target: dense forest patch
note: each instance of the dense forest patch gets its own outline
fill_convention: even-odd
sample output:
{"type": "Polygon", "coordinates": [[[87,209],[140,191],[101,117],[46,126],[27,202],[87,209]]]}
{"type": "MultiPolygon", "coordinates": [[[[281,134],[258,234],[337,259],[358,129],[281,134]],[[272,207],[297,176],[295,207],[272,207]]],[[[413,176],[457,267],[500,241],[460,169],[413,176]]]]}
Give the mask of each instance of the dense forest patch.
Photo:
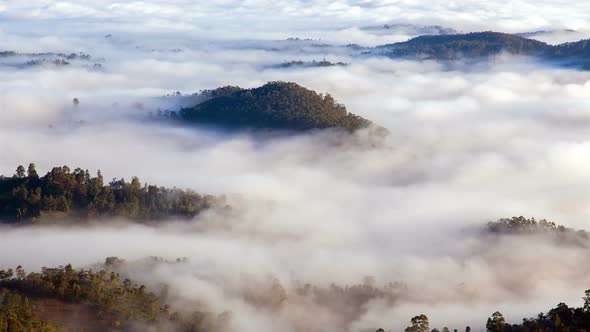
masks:
{"type": "Polygon", "coordinates": [[[532,56],[542,60],[547,60],[563,64],[587,68],[590,63],[590,40],[583,40],[556,45],[552,45],[519,35],[487,31],[462,34],[430,35],[419,36],[404,42],[382,45],[373,49],[376,53],[395,58],[405,58],[443,60],[475,59],[497,55],[503,52],[515,55],[532,56]]]}
{"type": "Polygon", "coordinates": [[[30,164],[27,171],[22,165],[18,166],[15,174],[10,177],[0,176],[0,221],[8,222],[74,219],[88,220],[94,218],[102,218],[119,217],[134,220],[160,220],[174,218],[192,218],[204,210],[213,206],[216,201],[215,197],[177,188],[167,188],[154,185],[142,184],[136,176],[129,182],[119,178],[106,183],[100,171],[93,178],[86,169],[77,168],[72,171],[68,166],[55,167],[42,177],[38,175],[34,164],[30,164]]]}
{"type": "Polygon", "coordinates": [[[353,131],[369,127],[372,122],[360,116],[348,112],[344,105],[337,103],[330,94],[322,95],[293,83],[283,82],[271,82],[257,88],[248,89],[232,86],[228,86],[201,92],[203,101],[194,106],[166,113],[168,117],[190,123],[207,124],[233,128],[259,128],[301,131],[314,129],[337,128],[353,131]]]}
{"type": "Polygon", "coordinates": [[[124,279],[111,268],[122,261],[115,257],[109,257],[99,271],[75,269],[70,265],[50,268],[43,268],[41,272],[34,272],[27,274],[20,265],[16,269],[0,270],[0,332],[28,332],[37,331],[41,332],[74,330],[91,331],[125,330],[144,331],[148,327],[154,327],[158,330],[189,331],[219,331],[229,319],[228,313],[216,314],[195,311],[189,315],[171,311],[170,307],[164,303],[160,296],[148,291],[145,286],[136,284],[128,278],[124,279]]]}

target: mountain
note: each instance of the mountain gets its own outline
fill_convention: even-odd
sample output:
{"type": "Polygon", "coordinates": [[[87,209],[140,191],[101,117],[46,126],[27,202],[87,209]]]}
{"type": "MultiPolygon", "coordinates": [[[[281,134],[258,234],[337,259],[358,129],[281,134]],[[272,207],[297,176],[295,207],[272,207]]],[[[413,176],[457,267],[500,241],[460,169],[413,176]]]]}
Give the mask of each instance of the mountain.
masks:
{"type": "Polygon", "coordinates": [[[466,34],[434,35],[428,35],[416,37],[405,42],[384,45],[375,47],[375,51],[380,54],[396,58],[412,58],[442,60],[456,60],[462,58],[473,58],[491,56],[496,55],[502,52],[507,52],[513,54],[535,56],[542,56],[553,47],[543,42],[525,38],[517,35],[494,32],[475,32],[466,34]]]}
{"type": "MultiPolygon", "coordinates": [[[[167,291],[155,287],[151,292],[146,286],[137,284],[118,271],[124,269],[125,261],[116,257],[108,257],[103,264],[98,264],[89,269],[74,269],[71,264],[55,267],[44,267],[38,272],[27,273],[21,265],[14,269],[0,270],[0,331],[32,332],[83,331],[91,332],[114,331],[174,331],[178,332],[201,331],[226,331],[231,317],[229,312],[218,313],[185,307],[178,311],[173,311],[174,307],[166,303],[167,291]]],[[[145,267],[156,263],[166,265],[181,265],[186,263],[185,258],[174,261],[165,261],[157,257],[152,257],[144,263],[145,267]]]]}
{"type": "Polygon", "coordinates": [[[371,126],[371,121],[347,111],[344,105],[337,103],[330,94],[322,95],[293,83],[285,82],[270,82],[260,87],[249,89],[228,86],[216,89],[201,92],[203,101],[191,107],[183,108],[176,112],[169,112],[166,116],[190,123],[206,124],[234,128],[258,128],[300,131],[329,128],[341,128],[349,131],[353,131],[371,126]]]}
{"type": "Polygon", "coordinates": [[[463,59],[478,59],[497,55],[503,52],[515,55],[531,56],[540,60],[549,61],[559,65],[585,68],[590,70],[590,40],[583,40],[556,45],[551,45],[532,39],[526,38],[522,35],[493,32],[476,32],[467,34],[429,35],[421,36],[402,42],[378,46],[364,54],[374,54],[387,56],[393,58],[402,58],[447,61],[463,59]]]}
{"type": "Polygon", "coordinates": [[[590,69],[590,40],[580,40],[580,41],[561,44],[550,48],[544,55],[544,58],[550,60],[566,65],[583,67],[585,69],[590,69]]]}

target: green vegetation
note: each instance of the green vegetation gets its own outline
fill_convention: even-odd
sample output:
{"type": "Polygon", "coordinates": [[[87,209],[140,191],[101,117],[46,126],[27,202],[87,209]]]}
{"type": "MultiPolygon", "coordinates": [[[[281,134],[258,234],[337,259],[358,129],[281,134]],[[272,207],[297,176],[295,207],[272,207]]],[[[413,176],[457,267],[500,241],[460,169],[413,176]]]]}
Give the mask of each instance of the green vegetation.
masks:
{"type": "Polygon", "coordinates": [[[330,94],[322,95],[293,83],[279,82],[270,82],[261,87],[250,89],[229,86],[216,89],[203,91],[204,101],[192,107],[184,108],[177,112],[167,112],[166,116],[186,122],[215,125],[233,128],[258,128],[292,130],[298,131],[314,129],[335,128],[340,128],[352,131],[368,127],[372,122],[357,115],[347,112],[345,106],[337,103],[330,94]]]}
{"type": "Polygon", "coordinates": [[[144,286],[133,285],[131,281],[127,279],[121,281],[119,275],[113,272],[109,274],[104,270],[95,273],[91,271],[75,271],[70,264],[64,267],[54,268],[43,268],[42,273],[31,273],[25,276],[21,266],[17,267],[17,276],[13,278],[10,271],[0,271],[0,275],[4,272],[5,277],[0,279],[0,290],[9,291],[15,296],[25,296],[21,306],[16,306],[18,310],[14,311],[19,320],[23,320],[27,318],[26,304],[37,299],[52,299],[61,301],[65,303],[82,303],[91,305],[98,316],[103,318],[107,325],[116,327],[123,321],[135,320],[140,321],[154,321],[162,317],[168,317],[167,307],[162,306],[155,295],[146,291],[144,286]]]}
{"type": "Polygon", "coordinates": [[[429,322],[427,316],[423,314],[416,316],[411,319],[411,326],[408,326],[405,330],[405,332],[428,332],[429,330],[429,322]]]}
{"type": "MultiPolygon", "coordinates": [[[[557,233],[572,232],[575,231],[562,225],[558,225],[554,222],[549,221],[545,219],[542,219],[538,221],[534,218],[526,218],[520,215],[519,217],[503,218],[495,222],[488,222],[488,230],[494,233],[518,233],[522,234],[527,233],[557,233]]],[[[579,231],[583,233],[585,233],[585,231],[579,231]]]]}
{"type": "Polygon", "coordinates": [[[558,243],[578,246],[583,247],[588,247],[590,236],[587,231],[569,228],[544,219],[538,221],[533,218],[527,218],[520,216],[521,217],[504,218],[494,222],[487,223],[487,230],[490,234],[503,235],[534,235],[547,236],[553,239],[558,243]]]}
{"type": "Polygon", "coordinates": [[[38,315],[34,314],[33,310],[33,306],[28,298],[22,296],[16,292],[12,292],[6,289],[0,289],[0,332],[5,332],[12,331],[17,332],[26,331],[49,332],[58,330],[57,324],[47,321],[42,320],[38,315]]]}
{"type": "Polygon", "coordinates": [[[130,183],[122,179],[114,179],[106,185],[100,170],[96,177],[92,177],[87,170],[77,168],[72,172],[68,166],[55,167],[43,177],[39,177],[34,164],[29,164],[27,172],[22,165],[18,167],[15,174],[11,177],[0,176],[0,220],[7,222],[69,218],[87,220],[93,218],[119,217],[135,220],[159,220],[171,218],[191,218],[213,205],[216,201],[213,196],[204,196],[188,190],[160,187],[141,183],[137,177],[133,177],[130,183]]]}
{"type": "MultiPolygon", "coordinates": [[[[584,303],[582,307],[574,308],[570,307],[563,303],[559,303],[556,307],[550,310],[546,313],[539,313],[536,317],[523,319],[521,324],[511,324],[507,322],[501,312],[497,311],[492,314],[488,319],[485,325],[487,332],[558,332],[575,331],[580,332],[590,330],[590,289],[585,291],[585,295],[583,298],[584,303]]],[[[436,328],[429,330],[428,316],[422,314],[411,318],[411,325],[404,330],[407,332],[436,332],[440,330],[436,328]]],[[[442,331],[447,332],[450,330],[446,327],[442,327],[442,331]]],[[[470,332],[471,328],[467,326],[464,332],[470,332]]],[[[378,329],[377,332],[383,332],[383,329],[378,329]]]]}
{"type": "Polygon", "coordinates": [[[78,315],[84,315],[84,319],[73,325],[78,330],[87,331],[128,330],[131,326],[136,330],[143,330],[137,328],[138,324],[146,326],[167,326],[169,330],[180,331],[202,331],[205,324],[210,332],[220,329],[229,318],[229,314],[214,315],[206,313],[196,312],[189,315],[183,315],[176,312],[172,313],[169,306],[163,303],[159,296],[147,291],[145,285],[138,286],[129,279],[122,279],[120,275],[112,270],[113,266],[123,262],[114,256],[106,259],[105,267],[96,273],[91,270],[76,270],[69,264],[64,267],[50,268],[43,268],[41,273],[34,272],[27,275],[20,265],[14,270],[0,270],[0,332],[9,331],[21,332],[38,331],[53,331],[70,330],[73,318],[66,313],[74,312],[78,315]],[[55,321],[42,320],[39,316],[49,310],[50,319],[55,321]]]}

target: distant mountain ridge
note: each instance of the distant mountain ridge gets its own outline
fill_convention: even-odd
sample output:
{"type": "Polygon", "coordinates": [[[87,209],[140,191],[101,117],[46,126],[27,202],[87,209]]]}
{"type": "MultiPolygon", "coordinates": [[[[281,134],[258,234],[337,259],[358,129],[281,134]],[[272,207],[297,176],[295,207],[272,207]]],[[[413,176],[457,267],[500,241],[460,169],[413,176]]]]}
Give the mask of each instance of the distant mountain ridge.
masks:
{"type": "Polygon", "coordinates": [[[504,52],[510,54],[517,55],[532,56],[542,60],[548,60],[558,62],[565,65],[578,66],[590,69],[590,40],[583,40],[556,45],[552,45],[536,40],[527,38],[520,35],[488,31],[486,32],[475,32],[463,34],[431,35],[418,36],[407,41],[377,46],[367,53],[387,56],[393,58],[404,58],[430,60],[450,61],[464,59],[473,59],[494,56],[504,52]]]}

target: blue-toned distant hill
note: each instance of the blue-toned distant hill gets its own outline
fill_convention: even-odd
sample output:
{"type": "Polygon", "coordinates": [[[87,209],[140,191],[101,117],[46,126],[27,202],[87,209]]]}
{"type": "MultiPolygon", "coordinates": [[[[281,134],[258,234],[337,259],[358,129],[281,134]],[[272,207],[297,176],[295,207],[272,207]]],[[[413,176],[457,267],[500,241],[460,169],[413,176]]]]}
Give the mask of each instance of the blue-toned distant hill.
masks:
{"type": "Polygon", "coordinates": [[[335,67],[339,66],[341,67],[345,67],[349,65],[348,63],[340,62],[334,62],[328,61],[324,59],[320,61],[312,60],[314,61],[306,61],[296,60],[285,62],[275,65],[271,66],[271,68],[276,68],[280,69],[289,68],[306,68],[329,67],[335,67]]]}
{"type": "Polygon", "coordinates": [[[95,70],[102,69],[105,59],[101,58],[94,58],[90,55],[82,52],[76,53],[47,52],[37,53],[22,53],[14,51],[0,51],[0,66],[6,66],[19,69],[28,69],[28,68],[44,66],[52,68],[58,68],[70,66],[79,66],[95,70]]]}
{"type": "Polygon", "coordinates": [[[532,39],[526,38],[521,35],[492,32],[475,32],[464,34],[434,35],[421,36],[402,42],[378,46],[366,53],[388,56],[394,58],[402,58],[432,60],[449,61],[463,59],[475,59],[493,56],[503,53],[515,55],[531,56],[543,60],[548,60],[560,64],[572,66],[579,66],[585,68],[590,68],[590,40],[584,40],[557,45],[552,45],[532,39]]]}
{"type": "Polygon", "coordinates": [[[424,59],[447,60],[451,60],[495,55],[504,52],[515,54],[539,56],[550,50],[551,46],[545,43],[515,35],[493,32],[478,32],[478,33],[420,36],[404,42],[384,45],[375,48],[380,53],[392,57],[408,57],[424,59]]]}

